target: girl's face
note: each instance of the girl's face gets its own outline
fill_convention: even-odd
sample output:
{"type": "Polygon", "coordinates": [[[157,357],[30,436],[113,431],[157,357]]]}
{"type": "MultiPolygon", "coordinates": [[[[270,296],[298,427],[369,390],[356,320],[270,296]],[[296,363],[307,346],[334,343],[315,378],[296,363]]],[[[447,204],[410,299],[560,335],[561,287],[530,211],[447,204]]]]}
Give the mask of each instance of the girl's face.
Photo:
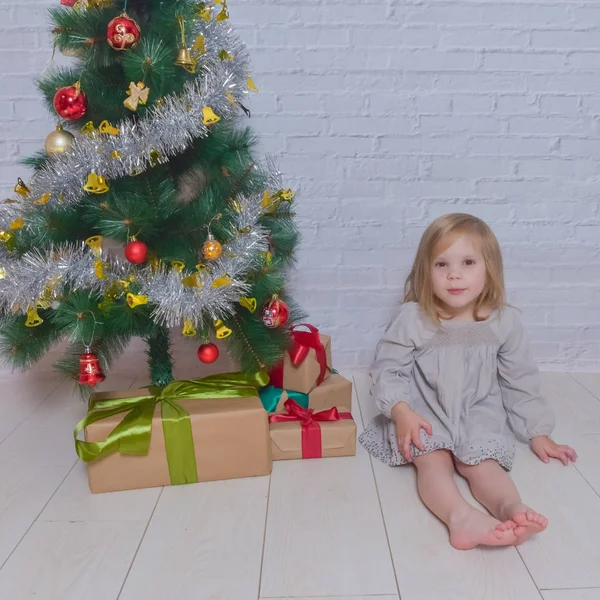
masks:
{"type": "Polygon", "coordinates": [[[462,235],[449,247],[434,259],[432,267],[432,277],[434,293],[449,313],[455,316],[463,316],[471,311],[477,299],[483,291],[486,281],[486,268],[483,256],[476,248],[469,237],[462,235]]]}

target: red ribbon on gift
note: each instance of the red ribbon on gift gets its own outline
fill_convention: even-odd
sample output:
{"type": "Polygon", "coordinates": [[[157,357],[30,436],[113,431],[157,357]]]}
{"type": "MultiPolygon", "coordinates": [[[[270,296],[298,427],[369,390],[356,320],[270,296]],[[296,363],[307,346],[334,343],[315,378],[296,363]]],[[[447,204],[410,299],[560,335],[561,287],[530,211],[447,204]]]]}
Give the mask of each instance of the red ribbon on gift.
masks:
{"type": "Polygon", "coordinates": [[[289,399],[283,404],[288,414],[276,414],[269,417],[269,423],[300,421],[301,425],[302,441],[302,459],[317,458],[322,458],[322,444],[321,427],[318,422],[328,422],[352,419],[351,413],[347,412],[340,413],[336,407],[331,408],[317,413],[312,409],[305,409],[293,400],[289,399]]]}
{"type": "MultiPolygon", "coordinates": [[[[321,341],[319,331],[317,328],[309,324],[299,324],[291,327],[291,334],[293,342],[292,348],[288,351],[291,361],[294,366],[300,365],[307,358],[310,349],[315,349],[316,357],[320,367],[320,373],[316,384],[319,385],[324,381],[327,370],[327,358],[325,349],[321,341]],[[306,327],[310,331],[298,331],[299,327],[306,327]]],[[[284,376],[283,369],[283,361],[272,369],[270,373],[270,384],[275,387],[280,388],[284,388],[283,381],[284,376]]]]}

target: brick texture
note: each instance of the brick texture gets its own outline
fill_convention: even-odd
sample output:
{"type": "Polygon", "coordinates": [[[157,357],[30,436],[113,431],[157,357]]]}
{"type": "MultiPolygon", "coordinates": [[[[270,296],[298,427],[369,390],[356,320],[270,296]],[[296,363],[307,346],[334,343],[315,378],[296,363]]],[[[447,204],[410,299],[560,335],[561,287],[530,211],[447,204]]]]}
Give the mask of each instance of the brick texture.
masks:
{"type": "MultiPolygon", "coordinates": [[[[600,370],[600,176],[600,7],[592,0],[452,0],[304,0],[230,0],[232,23],[251,49],[253,78],[262,92],[252,98],[252,126],[261,136],[263,150],[275,155],[289,183],[298,190],[297,213],[304,235],[292,284],[311,321],[333,335],[338,368],[363,367],[370,362],[376,342],[401,296],[402,285],[423,229],[436,215],[465,210],[490,222],[504,249],[509,299],[522,308],[535,356],[546,369],[600,370]]],[[[38,98],[33,81],[52,54],[44,9],[59,1],[3,0],[0,10],[0,183],[4,195],[24,172],[16,159],[39,148],[53,124],[38,98]]]]}

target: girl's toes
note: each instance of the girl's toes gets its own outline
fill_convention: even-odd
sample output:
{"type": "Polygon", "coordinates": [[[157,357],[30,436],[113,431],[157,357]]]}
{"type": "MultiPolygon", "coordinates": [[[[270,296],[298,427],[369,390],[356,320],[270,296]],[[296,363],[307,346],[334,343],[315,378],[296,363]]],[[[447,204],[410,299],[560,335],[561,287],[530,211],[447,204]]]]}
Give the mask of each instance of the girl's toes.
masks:
{"type": "Polygon", "coordinates": [[[496,531],[501,532],[504,536],[504,532],[511,531],[512,531],[518,526],[515,522],[511,520],[507,520],[507,521],[499,523],[496,527],[496,531]]]}

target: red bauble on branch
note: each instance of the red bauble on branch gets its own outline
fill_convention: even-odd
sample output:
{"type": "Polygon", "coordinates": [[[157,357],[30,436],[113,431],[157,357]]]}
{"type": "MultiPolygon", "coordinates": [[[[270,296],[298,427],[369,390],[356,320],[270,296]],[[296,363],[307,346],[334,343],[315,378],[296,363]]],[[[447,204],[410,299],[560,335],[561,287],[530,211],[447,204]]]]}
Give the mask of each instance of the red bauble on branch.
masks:
{"type": "Polygon", "coordinates": [[[78,0],[60,0],[60,4],[64,6],[72,7],[76,4],[78,0]]]}
{"type": "Polygon", "coordinates": [[[67,120],[77,120],[83,117],[87,110],[87,99],[85,94],[81,91],[79,81],[73,85],[60,88],[55,95],[54,100],[54,108],[59,116],[67,120]]]}
{"type": "Polygon", "coordinates": [[[261,319],[264,325],[269,328],[277,328],[283,326],[288,322],[290,314],[287,304],[283,301],[275,294],[269,302],[262,307],[261,314],[261,319]]]}
{"type": "Polygon", "coordinates": [[[210,343],[201,345],[198,350],[198,359],[202,362],[206,364],[210,364],[216,361],[219,357],[219,348],[214,344],[210,343]]]}
{"type": "Polygon", "coordinates": [[[141,31],[139,26],[136,21],[129,17],[127,14],[124,13],[110,21],[107,30],[107,41],[112,48],[119,51],[134,48],[137,44],[141,36],[141,31]]]}
{"type": "Polygon", "coordinates": [[[135,240],[130,242],[129,242],[125,248],[125,256],[127,260],[131,263],[136,264],[141,264],[145,262],[147,258],[148,249],[145,243],[135,240]]]}

